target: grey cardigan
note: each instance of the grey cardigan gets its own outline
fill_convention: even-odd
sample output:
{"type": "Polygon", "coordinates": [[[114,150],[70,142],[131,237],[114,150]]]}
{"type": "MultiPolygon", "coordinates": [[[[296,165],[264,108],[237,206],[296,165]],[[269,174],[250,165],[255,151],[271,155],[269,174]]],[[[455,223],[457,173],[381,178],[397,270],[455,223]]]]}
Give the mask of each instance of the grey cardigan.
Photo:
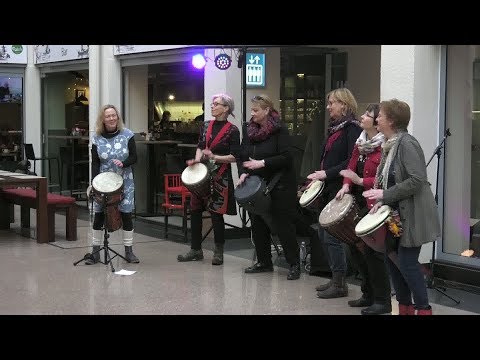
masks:
{"type": "Polygon", "coordinates": [[[418,141],[412,136],[406,132],[401,132],[397,144],[392,163],[394,167],[394,171],[395,185],[385,190],[383,194],[383,203],[389,205],[398,201],[400,216],[403,226],[404,232],[400,240],[400,245],[404,247],[418,247],[423,244],[437,240],[441,235],[441,231],[438,210],[436,203],[427,178],[425,157],[422,149],[418,141]]]}

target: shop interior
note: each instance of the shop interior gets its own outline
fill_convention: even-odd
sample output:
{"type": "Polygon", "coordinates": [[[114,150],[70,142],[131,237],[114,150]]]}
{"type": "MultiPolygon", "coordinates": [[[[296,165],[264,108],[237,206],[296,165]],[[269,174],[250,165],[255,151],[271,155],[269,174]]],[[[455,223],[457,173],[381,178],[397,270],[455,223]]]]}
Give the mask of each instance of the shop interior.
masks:
{"type": "Polygon", "coordinates": [[[0,160],[2,163],[2,168],[13,168],[16,163],[21,160],[22,156],[23,122],[23,77],[19,75],[6,74],[0,76],[0,160]]]}

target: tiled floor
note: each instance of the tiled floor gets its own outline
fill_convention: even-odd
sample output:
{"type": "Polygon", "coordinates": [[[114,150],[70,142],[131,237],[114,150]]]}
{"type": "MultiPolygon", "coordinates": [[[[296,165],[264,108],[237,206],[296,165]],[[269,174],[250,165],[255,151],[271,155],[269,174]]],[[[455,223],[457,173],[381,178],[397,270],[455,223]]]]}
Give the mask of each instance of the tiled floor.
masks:
{"type": "MultiPolygon", "coordinates": [[[[309,314],[328,315],[337,314],[358,315],[360,311],[347,305],[347,301],[361,296],[358,281],[350,280],[348,298],[322,300],[315,297],[315,286],[328,280],[303,273],[299,281],[286,280],[287,269],[276,265],[274,273],[244,274],[243,269],[251,264],[253,252],[249,239],[227,240],[224,266],[211,266],[211,239],[206,240],[204,253],[206,258],[201,262],[179,263],[176,259],[177,255],[188,251],[189,245],[180,241],[161,239],[161,227],[136,221],[137,232],[134,242],[134,251],[140,260],[140,264],[128,264],[118,257],[113,260],[115,270],[127,269],[138,271],[129,277],[112,274],[109,267],[102,264],[87,266],[82,262],[73,267],[74,262],[82,258],[90,250],[90,223],[84,220],[78,221],[78,239],[75,243],[64,240],[64,216],[57,215],[57,242],[49,244],[37,244],[35,240],[20,236],[17,222],[10,231],[0,231],[0,260],[3,271],[0,288],[0,314],[242,314],[309,314]]],[[[447,293],[461,300],[460,305],[454,306],[453,302],[435,291],[429,290],[434,314],[442,315],[455,314],[480,314],[480,296],[457,289],[448,289],[447,293]]],[[[109,240],[112,248],[123,254],[120,235],[114,232],[109,240]]],[[[397,303],[393,300],[393,314],[398,313],[397,303]]],[[[282,264],[281,258],[276,264],[282,264]]],[[[85,220],[89,217],[83,214],[85,220]]]]}

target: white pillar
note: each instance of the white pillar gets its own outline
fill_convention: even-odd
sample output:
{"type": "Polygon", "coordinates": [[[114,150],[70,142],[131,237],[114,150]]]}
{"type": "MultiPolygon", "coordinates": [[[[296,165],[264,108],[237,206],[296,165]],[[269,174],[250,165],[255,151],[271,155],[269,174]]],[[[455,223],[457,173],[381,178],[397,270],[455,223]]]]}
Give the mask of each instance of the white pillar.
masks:
{"type": "MultiPolygon", "coordinates": [[[[25,118],[23,127],[25,143],[32,143],[38,158],[41,153],[42,142],[41,136],[42,132],[41,117],[42,119],[41,104],[42,98],[40,70],[34,65],[34,45],[27,45],[27,55],[28,57],[27,66],[25,70],[24,85],[24,104],[25,108],[24,110],[25,118]]],[[[40,174],[40,170],[36,171],[40,174]]]]}
{"type": "Polygon", "coordinates": [[[122,74],[120,62],[113,54],[113,45],[100,45],[101,77],[101,102],[100,106],[107,104],[111,104],[114,105],[120,109],[122,108],[122,74]]]}

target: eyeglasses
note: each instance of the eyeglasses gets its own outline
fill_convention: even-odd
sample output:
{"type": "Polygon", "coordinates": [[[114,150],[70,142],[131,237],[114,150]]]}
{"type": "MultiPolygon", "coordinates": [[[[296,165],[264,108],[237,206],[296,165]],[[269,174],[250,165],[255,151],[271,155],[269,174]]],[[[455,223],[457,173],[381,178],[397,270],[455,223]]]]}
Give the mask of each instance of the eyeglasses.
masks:
{"type": "Polygon", "coordinates": [[[261,96],[257,95],[253,97],[252,100],[253,101],[265,101],[265,99],[261,96]]]}
{"type": "Polygon", "coordinates": [[[211,103],[210,106],[217,107],[218,105],[225,106],[227,105],[221,103],[215,102],[213,103],[211,103]]]}
{"type": "Polygon", "coordinates": [[[368,112],[365,112],[364,115],[365,116],[370,118],[375,121],[376,119],[376,117],[375,116],[371,116],[368,112]]]}

